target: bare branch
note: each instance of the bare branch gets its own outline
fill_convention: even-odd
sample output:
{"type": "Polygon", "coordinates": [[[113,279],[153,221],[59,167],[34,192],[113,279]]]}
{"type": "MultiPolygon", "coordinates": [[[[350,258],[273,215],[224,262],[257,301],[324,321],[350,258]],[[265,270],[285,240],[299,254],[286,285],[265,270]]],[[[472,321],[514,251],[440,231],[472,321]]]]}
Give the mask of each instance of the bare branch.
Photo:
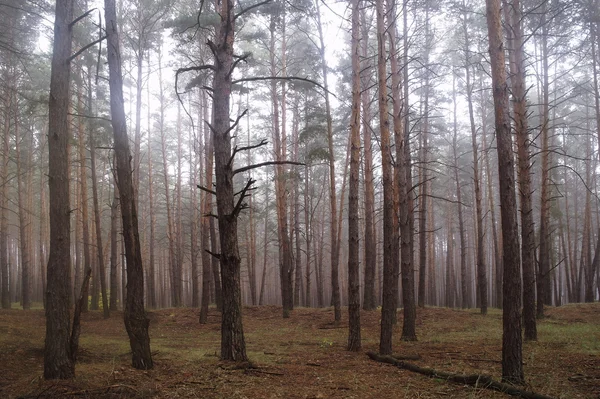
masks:
{"type": "Polygon", "coordinates": [[[239,115],[238,116],[232,125],[226,130],[225,134],[227,134],[237,127],[237,126],[242,118],[245,116],[248,110],[246,109],[239,115]]]}
{"type": "Polygon", "coordinates": [[[234,80],[233,79],[232,84],[235,84],[244,82],[259,81],[277,80],[286,81],[301,81],[313,84],[329,94],[337,98],[335,94],[326,89],[323,85],[313,80],[308,78],[294,77],[285,77],[269,76],[264,77],[251,77],[234,80]]]}
{"type": "Polygon", "coordinates": [[[276,165],[286,165],[284,164],[292,165],[305,166],[305,163],[292,161],[269,161],[267,162],[266,162],[255,164],[250,165],[236,169],[233,171],[233,175],[234,175],[258,168],[265,166],[276,165]]]}
{"type": "Polygon", "coordinates": [[[69,25],[69,29],[71,29],[76,23],[85,18],[95,10],[96,10],[96,8],[92,8],[94,9],[91,9],[86,12],[72,21],[69,25]]]}
{"type": "Polygon", "coordinates": [[[109,122],[113,121],[109,118],[104,117],[100,116],[94,116],[81,114],[73,113],[68,113],[68,115],[72,116],[85,118],[90,119],[94,119],[103,120],[109,122]]]}
{"type": "Polygon", "coordinates": [[[207,249],[205,249],[205,252],[209,253],[211,255],[216,258],[220,260],[221,255],[217,253],[213,253],[213,252],[207,249]]]}
{"type": "Polygon", "coordinates": [[[266,139],[262,139],[260,143],[253,145],[246,146],[242,147],[239,147],[235,146],[232,154],[230,159],[227,165],[231,165],[236,154],[242,151],[252,150],[253,149],[258,148],[267,144],[269,143],[266,139]]]}
{"type": "Polygon", "coordinates": [[[211,194],[216,195],[216,192],[212,190],[207,188],[200,185],[197,185],[197,189],[198,188],[201,190],[211,194]]]}
{"type": "Polygon", "coordinates": [[[76,58],[85,51],[89,48],[99,43],[105,39],[106,39],[106,36],[103,36],[98,39],[88,44],[82,48],[74,54],[67,59],[67,64],[69,64],[72,60],[76,58]]]}
{"type": "Polygon", "coordinates": [[[266,0],[252,5],[246,8],[241,10],[239,13],[235,14],[233,19],[234,21],[238,18],[252,10],[263,5],[267,4],[271,2],[271,0],[266,0]]]}
{"type": "Polygon", "coordinates": [[[233,63],[228,74],[229,77],[233,72],[237,66],[240,62],[247,62],[248,57],[252,54],[248,52],[236,58],[236,59],[233,63]]]}
{"type": "Polygon", "coordinates": [[[245,187],[244,188],[240,193],[240,195],[232,213],[232,217],[237,217],[242,209],[243,209],[248,206],[244,206],[243,201],[247,196],[247,192],[256,181],[256,180],[250,178],[247,182],[245,187]]]}

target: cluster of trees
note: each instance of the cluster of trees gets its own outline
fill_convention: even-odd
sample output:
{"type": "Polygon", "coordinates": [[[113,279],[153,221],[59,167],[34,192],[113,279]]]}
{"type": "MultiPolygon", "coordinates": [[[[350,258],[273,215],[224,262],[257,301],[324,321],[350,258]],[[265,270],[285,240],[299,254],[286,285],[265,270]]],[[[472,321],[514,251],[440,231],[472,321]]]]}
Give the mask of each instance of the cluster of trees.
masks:
{"type": "Polygon", "coordinates": [[[86,0],[57,0],[56,7],[43,0],[0,0],[3,23],[0,27],[0,119],[3,129],[0,172],[0,283],[3,309],[18,301],[25,310],[34,302],[44,302],[48,317],[47,359],[64,353],[63,363],[47,363],[46,377],[68,377],[74,373],[78,322],[69,318],[71,304],[77,301],[80,311],[124,308],[135,368],[152,368],[145,308],[199,306],[201,323],[206,323],[209,303],[223,311],[222,358],[246,361],[240,304],[280,304],[287,318],[295,306],[333,306],[335,321],[342,320],[342,306],[348,305],[350,317],[349,350],[360,349],[360,310],[382,309],[380,353],[391,354],[397,307],[404,308],[402,340],[415,340],[416,308],[428,305],[469,308],[503,307],[505,316],[503,378],[521,383],[521,311],[526,339],[537,339],[535,320],[543,316],[544,306],[599,299],[600,221],[598,217],[597,154],[600,142],[599,39],[599,1],[521,0],[383,1],[336,4],[321,0],[273,1],[105,0],[104,13],[86,0]],[[51,35],[55,39],[52,53],[45,44],[51,35]],[[48,27],[54,14],[54,36],[48,27]]]}

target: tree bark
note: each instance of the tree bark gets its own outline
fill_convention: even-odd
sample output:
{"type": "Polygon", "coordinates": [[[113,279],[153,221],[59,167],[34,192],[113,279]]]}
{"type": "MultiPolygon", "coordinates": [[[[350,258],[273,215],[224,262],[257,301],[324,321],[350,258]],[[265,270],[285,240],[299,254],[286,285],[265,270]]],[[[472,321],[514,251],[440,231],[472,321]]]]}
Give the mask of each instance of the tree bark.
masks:
{"type": "Polygon", "coordinates": [[[49,128],[48,132],[49,168],[50,251],[47,272],[46,309],[46,327],[44,357],[44,379],[64,379],[73,378],[75,373],[74,364],[71,358],[70,341],[70,297],[71,293],[70,284],[70,234],[69,161],[68,150],[70,135],[68,115],[70,96],[70,66],[68,60],[71,54],[72,44],[72,32],[69,25],[73,17],[73,0],[57,0],[55,12],[54,37],[49,104],[49,128]]]}
{"type": "Polygon", "coordinates": [[[359,259],[359,194],[360,130],[360,87],[359,38],[360,34],[359,13],[360,0],[352,0],[352,7],[351,55],[352,61],[352,105],[350,126],[351,142],[348,225],[348,296],[349,330],[347,350],[352,351],[359,351],[361,347],[360,312],[359,259]]]}
{"type": "Polygon", "coordinates": [[[503,327],[502,350],[502,381],[516,384],[523,384],[524,380],[522,356],[521,313],[521,295],[520,260],[514,174],[514,160],[512,152],[512,145],[509,114],[508,87],[506,78],[504,45],[502,39],[500,0],[486,0],[486,14],[488,30],[489,49],[491,65],[494,104],[500,191],[504,265],[503,288],[503,327]]]}
{"type": "Polygon", "coordinates": [[[374,208],[375,198],[373,166],[373,158],[370,121],[371,117],[370,109],[371,93],[369,89],[371,85],[372,73],[372,67],[368,58],[368,48],[369,28],[366,21],[365,11],[364,8],[361,12],[362,33],[361,38],[361,57],[365,61],[366,65],[362,68],[361,85],[363,87],[361,96],[362,106],[362,129],[364,145],[363,163],[364,183],[364,288],[363,310],[375,310],[378,302],[375,287],[376,261],[376,230],[374,224],[374,208]]]}
{"type": "MultiPolygon", "coordinates": [[[[484,246],[484,230],[483,226],[484,220],[482,209],[482,197],[480,185],[480,164],[478,151],[477,134],[476,130],[472,96],[473,90],[473,85],[471,79],[471,60],[470,39],[467,26],[467,15],[465,10],[463,13],[463,30],[465,41],[465,53],[466,61],[465,65],[466,89],[469,117],[471,134],[471,138],[473,161],[473,175],[475,199],[476,217],[476,227],[477,244],[476,248],[477,256],[477,262],[476,266],[477,270],[477,290],[478,302],[483,315],[487,314],[488,298],[487,281],[484,246]]],[[[466,3],[462,6],[466,8],[466,3]]]]}
{"type": "Polygon", "coordinates": [[[238,248],[237,227],[238,215],[241,208],[234,206],[233,169],[231,142],[230,107],[231,81],[231,73],[233,69],[234,27],[234,0],[223,0],[218,11],[221,21],[216,31],[216,40],[212,47],[215,57],[215,66],[213,86],[213,101],[214,123],[212,131],[215,159],[216,181],[216,195],[219,229],[219,235],[221,247],[219,258],[221,266],[223,303],[221,334],[221,359],[242,362],[247,360],[241,310],[240,269],[241,262],[238,248]]]}
{"type": "Polygon", "coordinates": [[[509,61],[512,87],[513,118],[515,126],[518,156],[518,170],[521,211],[521,253],[523,284],[523,312],[524,336],[525,340],[537,340],[537,333],[535,309],[535,244],[532,202],[530,151],[530,143],[528,127],[526,91],[525,84],[525,69],[523,57],[523,43],[521,22],[522,18],[520,0],[513,0],[505,5],[506,20],[508,21],[507,40],[510,57],[509,61]]]}
{"type": "Polygon", "coordinates": [[[540,133],[541,141],[541,173],[540,206],[539,245],[539,264],[537,278],[537,318],[544,318],[544,305],[551,305],[550,254],[551,248],[550,241],[551,239],[549,225],[550,208],[549,187],[550,183],[549,176],[549,157],[550,155],[548,146],[549,138],[549,92],[548,69],[548,47],[547,43],[548,31],[546,19],[546,11],[547,3],[544,2],[541,7],[541,28],[542,40],[541,47],[542,67],[542,96],[540,108],[541,129],[540,133]]]}
{"type": "Polygon", "coordinates": [[[383,193],[383,246],[383,280],[380,343],[380,354],[392,354],[392,334],[396,318],[397,296],[397,275],[395,275],[395,267],[398,238],[395,212],[393,208],[394,202],[394,185],[391,154],[390,131],[388,112],[388,98],[386,82],[387,77],[386,66],[386,28],[384,21],[385,10],[383,0],[377,0],[376,4],[377,22],[377,37],[378,51],[377,60],[378,98],[380,129],[380,141],[382,156],[383,193]]]}
{"type": "Polygon", "coordinates": [[[341,321],[341,304],[339,282],[339,250],[338,248],[337,203],[335,165],[335,155],[333,145],[333,133],[331,107],[329,97],[329,90],[327,74],[327,66],[325,58],[325,40],[322,27],[320,12],[319,1],[315,1],[317,16],[317,26],[320,43],[319,50],[321,61],[325,102],[325,109],[327,121],[327,137],[329,156],[329,183],[330,217],[331,221],[330,228],[331,249],[330,258],[332,293],[332,302],[334,309],[334,321],[341,321]]]}
{"type": "Polygon", "coordinates": [[[138,225],[138,218],[132,178],[131,156],[126,126],[126,119],[123,103],[123,84],[121,70],[121,61],[115,4],[115,0],[105,0],[105,13],[109,75],[111,117],[114,137],[114,149],[116,161],[117,183],[118,183],[127,270],[127,292],[125,300],[124,315],[125,326],[128,334],[132,353],[132,367],[139,369],[149,369],[153,367],[148,330],[149,323],[144,306],[144,291],[143,270],[138,225]]]}

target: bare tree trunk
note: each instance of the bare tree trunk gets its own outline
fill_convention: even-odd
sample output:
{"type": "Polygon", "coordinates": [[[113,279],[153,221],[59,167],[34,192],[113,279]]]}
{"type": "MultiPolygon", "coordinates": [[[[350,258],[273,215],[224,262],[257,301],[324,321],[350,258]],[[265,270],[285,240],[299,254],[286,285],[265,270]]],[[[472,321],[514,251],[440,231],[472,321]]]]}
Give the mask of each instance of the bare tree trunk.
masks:
{"type": "Polygon", "coordinates": [[[549,190],[550,181],[549,178],[549,150],[548,146],[549,136],[549,92],[548,69],[548,47],[547,42],[548,30],[546,20],[546,4],[544,1],[541,11],[542,15],[541,19],[542,41],[541,47],[542,67],[542,79],[541,120],[541,167],[540,212],[539,241],[539,265],[537,279],[537,318],[544,318],[544,305],[551,305],[550,255],[551,247],[550,243],[549,218],[550,207],[549,190]]]}
{"type": "Polygon", "coordinates": [[[532,191],[531,186],[530,144],[527,115],[527,106],[525,82],[525,73],[523,55],[523,43],[521,22],[522,18],[520,0],[513,0],[505,6],[505,15],[508,22],[507,35],[507,42],[510,54],[510,69],[513,100],[513,114],[518,152],[518,170],[521,211],[521,254],[523,281],[523,319],[525,340],[537,340],[537,333],[535,309],[535,258],[534,254],[535,246],[533,213],[531,195],[532,191]]]}
{"type": "MultiPolygon", "coordinates": [[[[600,93],[598,79],[597,62],[597,50],[596,43],[598,40],[597,24],[591,23],[590,28],[592,46],[591,47],[594,92],[596,128],[598,140],[600,144],[600,93]]],[[[595,276],[600,268],[600,228],[599,226],[597,237],[596,249],[593,261],[588,267],[585,285],[585,291],[584,298],[585,302],[594,302],[594,291],[593,289],[595,276]]],[[[597,285],[600,294],[600,282],[597,278],[597,285]]]]}
{"type": "Polygon", "coordinates": [[[323,79],[323,86],[325,89],[325,109],[327,121],[327,134],[329,158],[329,180],[330,188],[329,192],[330,206],[330,229],[331,249],[330,256],[332,295],[332,304],[334,308],[334,319],[336,322],[341,320],[341,304],[339,282],[339,261],[337,216],[338,218],[335,168],[335,155],[333,147],[333,131],[327,72],[327,66],[325,58],[325,40],[322,27],[320,12],[319,1],[315,1],[317,16],[317,27],[319,35],[319,50],[323,79]]]}
{"type": "MultiPolygon", "coordinates": [[[[84,125],[83,118],[78,117],[78,145],[79,167],[80,191],[79,207],[81,213],[82,231],[83,253],[83,270],[85,275],[88,269],[92,268],[90,253],[90,238],[89,225],[88,202],[87,173],[84,138],[84,125]]],[[[98,310],[98,280],[97,271],[92,269],[92,287],[91,310],[98,310]]],[[[83,108],[81,88],[81,82],[78,89],[80,89],[77,95],[77,111],[82,116],[85,112],[83,108]]],[[[88,292],[86,286],[83,295],[87,298],[88,292]]],[[[87,300],[85,303],[84,308],[87,308],[87,300]]],[[[81,80],[81,72],[79,78],[81,80]]]]}
{"type": "MultiPolygon", "coordinates": [[[[9,179],[8,172],[10,140],[10,119],[5,117],[4,121],[2,147],[0,158],[1,162],[0,177],[0,243],[0,264],[2,280],[2,309],[11,309],[9,275],[8,240],[8,218],[7,214],[8,196],[8,189],[9,179]]],[[[7,108],[10,108],[10,100],[4,100],[8,102],[7,108]]],[[[13,96],[7,96],[9,99],[13,96]]]]}
{"type": "Polygon", "coordinates": [[[19,225],[19,251],[21,267],[21,300],[23,309],[28,311],[31,307],[31,283],[30,238],[28,233],[30,221],[29,212],[26,202],[30,192],[30,188],[26,181],[24,181],[29,173],[30,165],[27,164],[27,156],[26,151],[31,151],[30,144],[26,143],[27,138],[20,133],[19,106],[15,97],[14,107],[12,111],[14,118],[15,146],[15,159],[17,175],[17,201],[19,225]],[[23,149],[24,145],[27,149],[23,149]]]}
{"type": "MultiPolygon", "coordinates": [[[[490,165],[488,151],[489,153],[489,148],[487,144],[487,125],[486,121],[487,117],[486,108],[486,101],[482,95],[481,104],[481,108],[482,146],[483,144],[482,150],[484,158],[487,183],[489,207],[491,218],[491,226],[494,251],[495,279],[494,291],[495,305],[500,308],[502,307],[502,258],[497,231],[496,215],[496,211],[492,180],[491,175],[492,171],[490,165]]],[[[481,84],[483,84],[480,79],[481,84]]]]}
{"type": "MultiPolygon", "coordinates": [[[[401,272],[402,278],[403,319],[402,340],[407,341],[416,341],[416,314],[412,250],[411,246],[412,236],[409,185],[407,169],[410,167],[406,149],[408,145],[405,123],[407,119],[402,117],[406,104],[401,97],[400,92],[402,85],[401,72],[398,62],[398,57],[392,55],[390,62],[392,77],[392,87],[394,135],[396,146],[396,163],[394,179],[394,189],[398,204],[398,213],[393,213],[393,239],[396,244],[393,251],[393,269],[394,277],[393,281],[394,311],[397,306],[398,288],[398,276],[401,272]],[[400,249],[400,265],[398,261],[398,249],[400,249]],[[398,227],[400,231],[400,242],[398,238],[398,227]]],[[[397,40],[395,19],[396,11],[395,4],[388,0],[388,19],[389,23],[388,32],[390,47],[390,54],[397,54],[396,44],[397,40]]]]}
{"type": "Polygon", "coordinates": [[[113,198],[111,204],[111,213],[110,215],[111,221],[110,244],[111,242],[110,265],[110,303],[109,308],[113,311],[117,311],[118,287],[118,277],[117,275],[118,265],[118,213],[119,201],[117,184],[115,182],[113,190],[113,198]]]}
{"type": "Polygon", "coordinates": [[[377,70],[378,84],[378,97],[380,128],[380,141],[382,156],[383,193],[383,225],[383,246],[383,280],[380,343],[380,354],[392,354],[392,336],[397,304],[397,276],[395,272],[395,264],[397,260],[398,238],[396,218],[394,208],[394,184],[391,155],[390,130],[388,112],[388,99],[386,81],[387,76],[386,67],[386,28],[384,21],[385,10],[383,0],[377,0],[376,5],[377,20],[378,66],[377,70]]]}
{"type": "MultiPolygon", "coordinates": [[[[240,257],[238,248],[237,227],[238,216],[241,209],[241,200],[234,204],[233,174],[233,162],[231,146],[230,101],[231,85],[231,74],[233,67],[234,21],[234,0],[223,0],[218,11],[221,18],[221,25],[217,28],[215,42],[211,47],[215,56],[215,66],[213,88],[214,125],[212,131],[215,159],[216,181],[216,196],[221,250],[219,256],[222,276],[223,304],[221,334],[221,359],[242,362],[247,360],[241,310],[240,273],[240,257]]],[[[240,195],[242,200],[246,193],[245,189],[240,195]]],[[[252,180],[245,187],[250,188],[252,180]]]]}
{"type": "Polygon", "coordinates": [[[362,78],[361,86],[363,87],[361,96],[362,106],[362,129],[364,144],[363,166],[364,174],[364,251],[364,291],[363,310],[375,310],[378,301],[375,289],[376,255],[376,230],[374,224],[374,203],[375,199],[374,188],[373,161],[371,138],[370,113],[370,106],[371,96],[369,88],[371,86],[372,68],[368,56],[368,44],[369,30],[366,20],[365,11],[361,10],[362,27],[361,44],[361,57],[367,64],[362,69],[362,78]]]}
{"type": "Polygon", "coordinates": [[[522,290],[521,286],[517,212],[515,193],[514,168],[509,112],[508,87],[506,77],[504,46],[502,38],[500,0],[486,0],[486,11],[490,58],[491,63],[497,146],[500,190],[504,265],[503,288],[503,328],[502,351],[502,381],[517,384],[523,384],[524,380],[522,357],[521,315],[521,298],[522,290]]]}
{"type": "Polygon", "coordinates": [[[312,263],[311,261],[313,229],[313,218],[314,212],[312,199],[313,199],[309,192],[309,187],[313,186],[311,175],[311,169],[306,163],[305,167],[304,178],[305,183],[304,198],[304,213],[306,256],[306,273],[305,277],[306,281],[305,288],[304,306],[308,307],[312,307],[311,276],[312,272],[311,269],[312,263]]]}
{"type": "Polygon", "coordinates": [[[469,307],[469,301],[467,281],[467,268],[466,264],[467,246],[465,232],[463,213],[462,195],[461,184],[458,173],[459,169],[458,162],[457,146],[458,134],[456,92],[456,76],[454,73],[453,78],[453,100],[454,108],[453,139],[454,174],[456,185],[456,191],[460,244],[460,264],[461,286],[461,306],[464,310],[469,307]]]}
{"type": "Polygon", "coordinates": [[[429,92],[430,88],[429,61],[430,44],[429,5],[426,1],[423,5],[425,8],[424,47],[424,71],[423,98],[422,127],[420,139],[421,146],[419,160],[422,166],[419,170],[420,180],[419,207],[419,271],[418,294],[418,307],[425,307],[426,284],[427,274],[426,275],[427,263],[427,210],[429,182],[428,184],[428,155],[429,151],[428,147],[429,133],[429,92]]]}
{"type": "Polygon", "coordinates": [[[351,136],[350,175],[348,223],[348,294],[349,332],[347,350],[352,351],[359,351],[361,347],[360,302],[359,259],[359,191],[360,133],[360,82],[359,43],[360,30],[359,21],[359,10],[360,0],[352,0],[352,30],[351,47],[352,69],[352,106],[350,126],[351,136]]]}
{"type": "Polygon", "coordinates": [[[46,310],[46,327],[44,357],[44,379],[66,379],[74,377],[75,371],[71,355],[70,338],[70,292],[70,267],[71,263],[70,250],[70,220],[69,163],[69,127],[68,118],[70,95],[69,91],[70,68],[68,60],[71,54],[72,44],[72,31],[69,26],[73,17],[73,0],[57,0],[56,5],[49,105],[49,128],[48,132],[49,170],[50,250],[47,273],[46,310]]]}
{"type": "MultiPolygon", "coordinates": [[[[266,185],[265,199],[264,204],[265,209],[264,230],[263,256],[263,265],[258,302],[259,307],[263,305],[265,287],[266,283],[266,276],[268,257],[268,239],[269,235],[268,232],[269,210],[269,185],[266,185]]],[[[267,174],[267,181],[268,179],[268,172],[267,174]]]]}
{"type": "Polygon", "coordinates": [[[125,301],[124,314],[125,325],[129,338],[132,355],[132,367],[139,369],[152,369],[153,363],[150,348],[150,341],[148,333],[149,320],[144,309],[144,290],[143,271],[138,226],[138,218],[132,180],[132,171],[130,160],[129,142],[126,129],[126,119],[123,105],[122,78],[120,60],[119,38],[114,0],[105,0],[105,13],[109,75],[111,115],[114,138],[114,149],[116,160],[117,182],[118,182],[127,269],[127,293],[125,301]]]}
{"type": "MultiPolygon", "coordinates": [[[[473,159],[473,173],[475,200],[476,216],[476,226],[477,244],[476,248],[477,256],[477,295],[482,315],[487,314],[488,299],[487,296],[488,291],[484,248],[484,230],[483,226],[484,220],[482,209],[482,197],[480,185],[479,160],[478,147],[472,96],[473,90],[473,85],[471,81],[471,60],[470,39],[467,26],[467,18],[466,11],[463,12],[463,30],[465,41],[465,51],[466,61],[465,65],[466,85],[466,90],[470,124],[472,149],[473,159]]],[[[462,6],[466,8],[466,3],[462,6]]]]}
{"type": "Polygon", "coordinates": [[[97,273],[96,277],[99,278],[100,282],[104,318],[109,318],[109,304],[107,298],[106,282],[104,262],[100,213],[97,185],[96,164],[95,142],[93,130],[91,127],[89,133],[91,164],[91,171],[93,199],[94,214],[96,237],[96,251],[98,264],[96,269],[97,273]]]}
{"type": "MultiPolygon", "coordinates": [[[[282,299],[283,317],[285,318],[289,317],[289,313],[293,307],[293,296],[292,275],[293,269],[290,238],[287,213],[288,211],[286,191],[286,186],[285,167],[280,164],[275,167],[275,191],[278,227],[279,255],[280,286],[282,299]]],[[[285,119],[285,112],[280,109],[280,99],[277,90],[277,84],[276,80],[271,80],[271,91],[273,115],[273,125],[274,147],[275,157],[277,162],[282,162],[286,161],[286,138],[285,123],[280,123],[280,116],[285,119]]],[[[275,39],[276,19],[272,15],[270,27],[270,60],[271,74],[277,76],[277,70],[275,58],[275,39]]],[[[281,104],[285,103],[285,85],[282,85],[281,104]]],[[[285,104],[281,107],[285,110],[285,104]]],[[[285,15],[281,18],[285,19],[285,15]]]]}

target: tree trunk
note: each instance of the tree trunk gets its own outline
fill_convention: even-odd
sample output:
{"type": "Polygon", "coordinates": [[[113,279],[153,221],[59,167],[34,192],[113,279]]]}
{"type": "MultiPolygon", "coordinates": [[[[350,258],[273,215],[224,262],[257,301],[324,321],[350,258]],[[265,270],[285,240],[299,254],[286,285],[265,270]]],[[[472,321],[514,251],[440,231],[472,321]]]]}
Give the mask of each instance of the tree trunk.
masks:
{"type": "Polygon", "coordinates": [[[12,111],[14,118],[15,146],[15,154],[17,189],[17,200],[19,227],[19,255],[21,267],[21,300],[23,309],[28,311],[31,307],[31,273],[32,275],[30,256],[30,238],[28,233],[30,221],[29,212],[26,203],[30,192],[30,188],[26,181],[30,167],[27,163],[27,156],[24,151],[31,151],[30,146],[26,141],[29,139],[20,135],[19,107],[18,102],[15,95],[14,107],[12,111]],[[24,145],[27,149],[23,149],[24,145]]]}
{"type": "MultiPolygon", "coordinates": [[[[392,79],[393,116],[396,159],[396,163],[394,179],[394,186],[398,203],[396,208],[400,212],[393,211],[393,239],[396,244],[393,251],[394,263],[393,271],[394,277],[393,281],[394,315],[397,307],[398,287],[398,276],[401,272],[402,278],[403,319],[402,340],[407,341],[416,341],[416,311],[414,287],[414,280],[412,250],[411,246],[412,239],[409,183],[407,170],[410,166],[407,156],[408,137],[405,131],[406,127],[406,119],[401,116],[406,104],[401,97],[400,92],[402,85],[401,73],[397,57],[392,56],[390,60],[392,79]],[[400,265],[398,261],[398,249],[400,249],[400,265]],[[400,237],[398,237],[398,227],[400,231],[400,237]]],[[[394,17],[388,17],[389,22],[388,33],[390,45],[390,54],[396,54],[396,23],[394,17]]],[[[396,15],[395,3],[388,0],[388,7],[389,15],[396,15]]]]}
{"type": "Polygon", "coordinates": [[[335,171],[335,157],[333,141],[333,131],[331,110],[327,72],[327,66],[325,56],[325,40],[321,21],[319,1],[315,1],[317,16],[317,27],[320,41],[318,50],[320,55],[320,59],[323,78],[327,130],[327,137],[329,157],[328,161],[329,167],[329,177],[330,223],[331,255],[330,259],[332,292],[332,304],[334,308],[334,319],[336,322],[341,320],[341,304],[339,282],[339,257],[337,216],[338,218],[335,171]]]}
{"type": "Polygon", "coordinates": [[[241,310],[240,271],[240,257],[238,247],[237,224],[241,201],[238,201],[238,206],[234,206],[233,169],[231,142],[230,108],[231,74],[233,68],[234,20],[233,0],[223,0],[218,11],[222,21],[216,32],[216,39],[212,47],[215,58],[215,66],[213,88],[213,100],[214,122],[212,131],[215,159],[216,181],[216,196],[221,250],[219,256],[221,267],[223,304],[221,334],[221,359],[241,362],[247,360],[241,310]]]}
{"type": "Polygon", "coordinates": [[[149,320],[144,309],[144,290],[143,271],[138,226],[138,218],[132,180],[132,171],[130,160],[129,142],[126,129],[126,118],[123,104],[122,79],[120,57],[119,38],[114,0],[105,0],[105,15],[107,39],[107,48],[109,71],[110,101],[116,163],[117,181],[118,182],[127,269],[127,292],[125,301],[124,314],[125,325],[129,338],[132,355],[132,367],[139,369],[152,369],[153,363],[150,348],[150,341],[148,333],[149,320]]]}
{"type": "Polygon", "coordinates": [[[508,91],[506,76],[504,47],[502,39],[500,0],[486,0],[486,11],[493,91],[500,190],[504,265],[503,286],[503,328],[502,351],[502,381],[517,384],[524,384],[522,355],[521,314],[521,286],[519,245],[516,200],[515,195],[514,166],[510,125],[508,91]]]}
{"type": "MultiPolygon", "coordinates": [[[[479,159],[476,128],[472,97],[473,89],[473,85],[471,81],[471,61],[470,38],[468,32],[466,11],[463,14],[463,30],[465,41],[465,53],[466,61],[465,65],[466,85],[466,90],[470,124],[472,149],[473,159],[473,173],[475,200],[476,216],[476,228],[477,244],[476,248],[477,256],[477,289],[478,303],[480,304],[481,314],[487,314],[488,299],[487,296],[488,291],[484,248],[484,219],[482,209],[482,197],[480,185],[479,159]]],[[[466,7],[464,2],[462,6],[466,7]]]]}
{"type": "Polygon", "coordinates": [[[384,21],[385,10],[383,0],[377,0],[376,5],[377,20],[378,66],[377,70],[378,84],[378,98],[380,129],[380,141],[382,156],[383,193],[383,246],[383,280],[380,343],[380,354],[392,354],[392,336],[397,304],[397,275],[395,275],[395,267],[398,237],[397,231],[396,216],[394,209],[394,186],[391,155],[390,130],[388,112],[388,99],[386,81],[387,76],[386,67],[386,28],[384,21]]]}
{"type": "MultiPolygon", "coordinates": [[[[502,261],[502,256],[497,232],[496,211],[492,180],[491,175],[492,171],[490,165],[488,152],[489,148],[487,144],[487,125],[486,100],[482,95],[481,100],[481,111],[482,143],[483,147],[482,149],[485,165],[485,170],[487,178],[487,186],[489,207],[491,218],[491,227],[494,252],[495,278],[494,290],[495,306],[502,309],[502,261]]],[[[482,86],[483,84],[482,79],[480,81],[482,86]]]]}
{"type": "Polygon", "coordinates": [[[549,150],[548,146],[549,136],[549,95],[548,66],[548,47],[547,43],[548,29],[546,19],[546,4],[544,1],[541,11],[542,15],[541,19],[542,41],[541,47],[542,67],[542,96],[540,109],[541,129],[540,135],[541,139],[541,167],[540,212],[539,241],[539,263],[537,279],[537,318],[544,318],[544,305],[551,305],[551,299],[550,261],[551,241],[549,225],[550,200],[549,195],[549,187],[550,183],[549,176],[549,150]]]}
{"type": "MultiPolygon", "coordinates": [[[[78,145],[79,167],[80,191],[79,207],[81,212],[82,230],[83,254],[83,266],[84,274],[92,266],[90,254],[90,237],[89,226],[88,201],[87,173],[84,138],[84,125],[83,118],[78,117],[78,145]]],[[[92,287],[91,310],[98,310],[98,280],[97,271],[92,268],[92,287]]],[[[81,115],[85,113],[82,102],[81,83],[79,89],[77,96],[77,112],[81,115]]],[[[84,295],[87,299],[88,291],[84,291],[84,295]]],[[[77,291],[75,297],[79,297],[77,291]]],[[[87,300],[84,307],[87,308],[87,300]]],[[[78,77],[81,79],[81,75],[78,77]]]]}
{"type": "Polygon", "coordinates": [[[422,87],[424,100],[423,99],[422,125],[420,140],[421,145],[419,159],[422,166],[419,170],[420,179],[419,206],[419,271],[418,294],[418,307],[425,307],[427,258],[427,216],[428,190],[429,186],[428,179],[428,166],[429,114],[429,92],[430,88],[429,65],[430,39],[429,10],[429,5],[426,1],[423,5],[425,7],[424,48],[424,66],[423,70],[425,80],[422,87]]]}
{"type": "Polygon", "coordinates": [[[48,133],[49,169],[50,251],[47,272],[46,313],[46,327],[44,357],[44,379],[65,379],[74,377],[75,371],[70,348],[70,297],[71,293],[70,284],[70,239],[69,162],[68,149],[70,136],[68,118],[70,95],[70,66],[68,60],[71,54],[72,44],[72,32],[69,26],[73,17],[73,0],[57,0],[55,11],[54,36],[49,103],[49,128],[48,133]]]}
{"type": "Polygon", "coordinates": [[[119,204],[118,189],[115,181],[113,192],[113,198],[111,204],[111,212],[110,216],[111,220],[111,226],[110,239],[111,243],[110,264],[110,304],[109,306],[111,311],[117,311],[118,289],[118,278],[117,274],[118,266],[118,210],[119,204]]]}
{"type": "Polygon", "coordinates": [[[522,18],[520,0],[511,0],[510,5],[506,4],[504,8],[509,27],[507,29],[507,41],[510,57],[509,65],[513,99],[513,117],[515,128],[518,156],[518,170],[521,211],[521,253],[523,284],[523,319],[525,340],[537,340],[537,333],[535,309],[535,258],[534,254],[535,246],[533,213],[531,196],[532,192],[531,185],[530,144],[527,115],[527,106],[525,82],[525,73],[523,55],[523,43],[521,22],[522,18]]]}
{"type": "Polygon", "coordinates": [[[361,347],[360,312],[359,250],[359,184],[360,140],[360,83],[359,44],[360,29],[359,22],[359,10],[360,0],[352,0],[352,30],[351,47],[352,69],[352,106],[350,126],[351,134],[351,143],[348,224],[348,294],[349,332],[347,350],[352,351],[359,351],[361,347]]]}
{"type": "Polygon", "coordinates": [[[375,289],[376,255],[376,230],[374,224],[374,204],[375,200],[372,145],[371,142],[370,109],[371,93],[369,89],[371,85],[372,72],[372,67],[368,58],[368,45],[369,29],[366,22],[366,18],[364,8],[361,12],[362,27],[361,44],[361,57],[367,64],[362,69],[361,87],[363,87],[361,96],[362,106],[362,129],[364,144],[363,166],[364,174],[364,279],[364,291],[363,310],[375,310],[377,305],[378,301],[375,289]]]}
{"type": "Polygon", "coordinates": [[[460,264],[461,286],[461,306],[464,310],[469,307],[469,301],[467,281],[467,268],[466,264],[467,246],[465,232],[463,213],[462,195],[461,184],[458,171],[459,171],[457,149],[458,131],[456,103],[456,92],[455,88],[456,76],[454,73],[453,80],[453,97],[454,111],[453,134],[453,143],[454,176],[456,184],[457,211],[458,217],[460,245],[460,264]]]}
{"type": "Polygon", "coordinates": [[[104,262],[100,213],[97,185],[96,164],[95,139],[94,138],[93,128],[90,128],[89,133],[91,164],[92,190],[96,238],[96,251],[98,264],[96,269],[97,273],[96,278],[99,278],[100,282],[104,318],[109,318],[109,304],[107,298],[106,282],[104,262]]]}

